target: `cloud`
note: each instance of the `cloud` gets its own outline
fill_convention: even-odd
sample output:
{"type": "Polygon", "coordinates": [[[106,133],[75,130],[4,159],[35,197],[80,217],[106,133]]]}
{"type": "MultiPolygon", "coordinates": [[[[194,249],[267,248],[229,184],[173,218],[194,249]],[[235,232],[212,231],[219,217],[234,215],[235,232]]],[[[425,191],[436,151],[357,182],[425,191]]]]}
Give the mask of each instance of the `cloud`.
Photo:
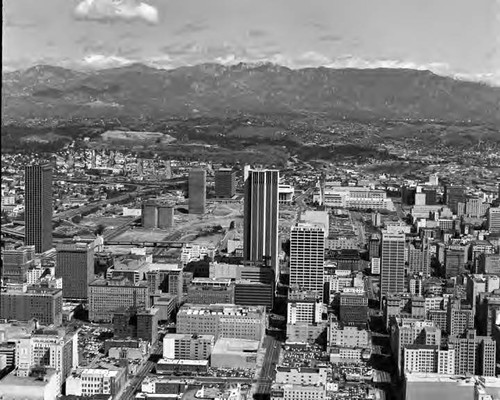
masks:
{"type": "Polygon", "coordinates": [[[500,70],[484,73],[466,73],[456,70],[449,65],[441,62],[421,63],[391,59],[365,59],[348,54],[334,57],[329,57],[321,53],[312,51],[296,54],[288,54],[277,51],[255,47],[232,46],[228,44],[213,47],[195,44],[188,46],[163,46],[163,54],[146,57],[138,55],[132,58],[123,57],[123,53],[115,53],[111,55],[97,54],[89,54],[77,64],[85,69],[103,69],[123,66],[135,63],[142,63],[154,68],[169,69],[203,63],[217,63],[225,65],[235,65],[241,62],[258,65],[264,63],[276,64],[293,69],[324,67],[334,69],[350,68],[355,69],[372,69],[379,68],[428,70],[440,76],[446,76],[461,80],[480,82],[495,86],[500,86],[500,70]]]}
{"type": "Polygon", "coordinates": [[[119,67],[131,64],[136,61],[122,57],[111,55],[96,54],[92,54],[84,57],[80,64],[83,68],[98,69],[102,69],[119,67]]]}
{"type": "Polygon", "coordinates": [[[326,35],[321,36],[317,39],[320,41],[327,42],[338,42],[342,40],[342,37],[336,35],[330,34],[326,34],[326,35]]]}
{"type": "Polygon", "coordinates": [[[193,21],[185,24],[174,32],[174,35],[183,36],[183,35],[195,33],[203,31],[207,29],[209,27],[202,21],[193,21]]]}
{"type": "Polygon", "coordinates": [[[247,31],[247,36],[251,38],[259,38],[264,37],[268,35],[266,31],[265,30],[257,29],[251,29],[247,31]]]}
{"type": "Polygon", "coordinates": [[[159,23],[158,10],[154,7],[138,0],[82,0],[77,6],[75,10],[75,15],[78,19],[82,19],[105,22],[108,21],[142,21],[151,24],[159,23]]]}
{"type": "Polygon", "coordinates": [[[37,23],[28,21],[16,21],[9,19],[5,18],[3,23],[4,27],[15,28],[34,28],[39,26],[37,23]]]}

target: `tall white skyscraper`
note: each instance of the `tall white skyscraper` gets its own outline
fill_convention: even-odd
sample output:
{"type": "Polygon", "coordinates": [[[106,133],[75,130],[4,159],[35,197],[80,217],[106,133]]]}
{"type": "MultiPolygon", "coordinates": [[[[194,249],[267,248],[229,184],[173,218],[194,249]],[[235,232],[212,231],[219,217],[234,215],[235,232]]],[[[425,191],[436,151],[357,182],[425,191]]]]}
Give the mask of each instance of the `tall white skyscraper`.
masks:
{"type": "Polygon", "coordinates": [[[381,269],[380,292],[381,298],[391,294],[402,292],[404,288],[405,260],[405,248],[406,242],[404,233],[390,233],[384,232],[382,237],[381,254],[381,269]]]}
{"type": "Polygon", "coordinates": [[[500,233],[500,207],[491,207],[488,212],[488,228],[491,233],[500,233]]]}
{"type": "Polygon", "coordinates": [[[297,285],[300,291],[310,291],[317,292],[320,296],[323,291],[324,267],[325,235],[325,227],[318,225],[300,223],[291,228],[290,247],[290,285],[297,285]]]}

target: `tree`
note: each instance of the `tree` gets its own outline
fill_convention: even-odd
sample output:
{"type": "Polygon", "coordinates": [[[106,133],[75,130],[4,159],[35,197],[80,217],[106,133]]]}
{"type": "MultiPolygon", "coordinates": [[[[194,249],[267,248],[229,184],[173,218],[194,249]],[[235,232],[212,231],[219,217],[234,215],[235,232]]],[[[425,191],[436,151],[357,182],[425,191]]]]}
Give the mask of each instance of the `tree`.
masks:
{"type": "Polygon", "coordinates": [[[96,228],[94,232],[95,235],[102,235],[106,227],[104,226],[106,225],[100,224],[96,227],[96,228]]]}

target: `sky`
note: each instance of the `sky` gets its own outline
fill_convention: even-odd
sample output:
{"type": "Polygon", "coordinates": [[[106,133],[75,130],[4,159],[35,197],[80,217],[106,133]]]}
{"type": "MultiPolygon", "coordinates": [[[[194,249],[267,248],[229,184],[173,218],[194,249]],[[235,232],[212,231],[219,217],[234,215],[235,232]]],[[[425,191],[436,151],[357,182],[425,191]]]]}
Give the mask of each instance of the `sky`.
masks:
{"type": "Polygon", "coordinates": [[[40,64],[50,64],[82,69],[111,67],[139,61],[162,69],[207,62],[230,64],[241,62],[270,62],[295,68],[314,66],[367,68],[384,67],[427,69],[442,75],[487,82],[500,86],[500,0],[143,0],[3,0],[3,69],[18,69],[40,64]]]}

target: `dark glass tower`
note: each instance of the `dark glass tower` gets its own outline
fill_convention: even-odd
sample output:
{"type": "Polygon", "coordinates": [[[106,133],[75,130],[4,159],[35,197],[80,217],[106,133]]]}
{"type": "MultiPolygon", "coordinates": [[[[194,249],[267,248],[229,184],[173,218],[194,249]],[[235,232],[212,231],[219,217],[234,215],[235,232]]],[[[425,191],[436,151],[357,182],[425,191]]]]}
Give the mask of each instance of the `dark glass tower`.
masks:
{"type": "Polygon", "coordinates": [[[466,199],[466,191],[465,187],[461,186],[452,186],[446,185],[444,192],[445,203],[451,210],[456,215],[458,211],[458,203],[464,203],[465,205],[466,199]]]}
{"type": "Polygon", "coordinates": [[[217,197],[222,198],[231,198],[235,195],[236,191],[236,172],[231,169],[222,169],[222,168],[215,172],[215,192],[217,197]]]}
{"type": "Polygon", "coordinates": [[[52,248],[52,215],[53,211],[52,204],[52,169],[50,165],[45,164],[43,165],[34,165],[25,167],[25,245],[34,245],[36,253],[42,253],[52,248]]]}
{"type": "Polygon", "coordinates": [[[206,171],[199,169],[194,169],[189,172],[188,184],[189,206],[189,214],[205,214],[206,190],[206,171]]]}
{"type": "Polygon", "coordinates": [[[274,269],[276,276],[278,273],[278,219],[279,213],[278,204],[279,170],[250,170],[245,183],[244,226],[244,257],[246,261],[264,262],[274,269]]]}
{"type": "Polygon", "coordinates": [[[76,243],[72,244],[60,244],[57,248],[57,262],[55,272],[56,277],[61,277],[63,286],[63,298],[80,299],[88,299],[88,286],[94,278],[94,249],[92,244],[82,243],[76,243]]]}

